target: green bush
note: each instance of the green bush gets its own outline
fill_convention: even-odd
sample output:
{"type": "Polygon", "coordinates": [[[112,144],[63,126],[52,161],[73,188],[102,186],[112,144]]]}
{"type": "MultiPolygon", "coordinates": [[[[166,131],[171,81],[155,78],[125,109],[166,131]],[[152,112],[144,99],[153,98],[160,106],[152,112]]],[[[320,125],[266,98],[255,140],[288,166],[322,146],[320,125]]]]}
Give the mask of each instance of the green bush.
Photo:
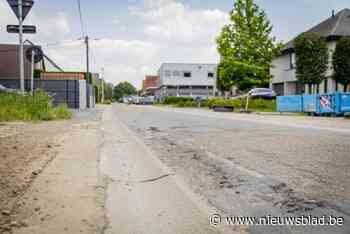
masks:
{"type": "Polygon", "coordinates": [[[71,117],[71,114],[65,104],[56,108],[52,107],[52,99],[46,92],[42,91],[36,91],[33,96],[28,94],[24,96],[14,93],[0,93],[0,121],[13,121],[20,120],[24,121],[41,120],[66,119],[71,117]]]}
{"type": "Polygon", "coordinates": [[[72,113],[69,110],[67,105],[66,104],[62,104],[57,107],[53,109],[54,116],[53,116],[54,118],[52,119],[70,119],[72,117],[72,113]]]}
{"type": "Polygon", "coordinates": [[[164,98],[163,104],[170,105],[175,105],[186,102],[191,101],[193,101],[193,98],[189,97],[174,97],[168,96],[170,97],[165,97],[165,100],[164,98]]]}
{"type": "Polygon", "coordinates": [[[210,100],[209,100],[207,105],[208,105],[209,108],[212,108],[214,106],[231,106],[235,108],[236,109],[240,109],[244,107],[245,101],[240,99],[231,99],[215,98],[210,100]]]}
{"type": "MultiPolygon", "coordinates": [[[[209,100],[206,104],[207,107],[211,108],[214,106],[231,106],[235,108],[235,110],[245,109],[246,105],[246,98],[238,99],[231,99],[216,98],[209,100]]],[[[249,110],[258,111],[276,111],[276,102],[275,100],[255,99],[250,99],[249,102],[249,110]]]]}

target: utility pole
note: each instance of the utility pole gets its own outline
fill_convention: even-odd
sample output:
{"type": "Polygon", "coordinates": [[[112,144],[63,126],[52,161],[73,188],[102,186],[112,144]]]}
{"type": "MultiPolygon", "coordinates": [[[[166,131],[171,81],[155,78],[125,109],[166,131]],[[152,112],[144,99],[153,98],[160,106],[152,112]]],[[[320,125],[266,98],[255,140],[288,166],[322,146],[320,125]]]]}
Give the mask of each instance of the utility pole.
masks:
{"type": "Polygon", "coordinates": [[[102,93],[101,102],[104,103],[105,96],[104,89],[104,69],[102,66],[101,73],[101,84],[102,88],[101,86],[102,90],[102,93]]]}
{"type": "Polygon", "coordinates": [[[24,53],[23,38],[23,0],[18,0],[18,4],[19,24],[19,53],[20,71],[20,87],[22,95],[24,95],[25,90],[24,85],[24,62],[23,53],[24,53]]]}
{"type": "Polygon", "coordinates": [[[31,93],[33,96],[34,92],[34,75],[35,63],[34,59],[35,61],[35,52],[36,51],[32,50],[31,57],[31,93]]]}
{"type": "Polygon", "coordinates": [[[89,61],[90,63],[89,58],[89,37],[87,36],[85,36],[86,52],[86,69],[88,80],[90,77],[90,69],[89,65],[90,67],[89,61]]]}

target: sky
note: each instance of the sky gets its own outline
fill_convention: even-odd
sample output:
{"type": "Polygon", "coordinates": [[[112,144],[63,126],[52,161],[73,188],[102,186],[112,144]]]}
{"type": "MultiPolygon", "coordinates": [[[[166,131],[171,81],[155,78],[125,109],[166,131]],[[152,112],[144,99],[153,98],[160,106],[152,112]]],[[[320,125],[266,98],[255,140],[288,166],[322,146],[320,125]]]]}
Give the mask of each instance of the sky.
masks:
{"type": "MultiPolygon", "coordinates": [[[[218,63],[219,59],[215,40],[223,26],[229,22],[228,12],[233,8],[234,0],[106,0],[102,1],[94,0],[81,0],[83,24],[83,31],[79,18],[79,12],[76,0],[34,0],[35,3],[24,24],[32,24],[37,26],[37,34],[24,36],[42,47],[45,53],[66,71],[86,71],[85,47],[83,41],[79,39],[84,35],[88,35],[91,39],[91,71],[99,73],[104,67],[104,79],[115,84],[122,81],[128,81],[140,88],[145,75],[157,74],[158,69],[163,62],[208,63],[218,63]]],[[[331,16],[332,9],[338,11],[344,8],[350,8],[350,0],[254,0],[266,13],[273,26],[273,35],[277,40],[286,42],[302,32],[331,16]]],[[[0,43],[18,43],[18,35],[6,33],[6,24],[17,24],[17,19],[9,7],[6,0],[0,0],[0,43]]]]}

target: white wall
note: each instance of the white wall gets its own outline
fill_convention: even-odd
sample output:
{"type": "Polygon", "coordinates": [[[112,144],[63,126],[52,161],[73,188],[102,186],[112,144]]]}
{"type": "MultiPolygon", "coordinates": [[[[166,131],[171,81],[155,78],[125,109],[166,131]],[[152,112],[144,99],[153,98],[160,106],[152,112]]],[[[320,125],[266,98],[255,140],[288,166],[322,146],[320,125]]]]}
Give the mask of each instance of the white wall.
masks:
{"type": "Polygon", "coordinates": [[[271,75],[273,76],[272,83],[281,83],[291,81],[296,81],[295,70],[290,68],[290,59],[289,54],[285,54],[280,56],[272,61],[272,67],[270,70],[271,75]]]}
{"type": "Polygon", "coordinates": [[[180,85],[185,86],[212,86],[216,83],[217,71],[217,65],[213,64],[184,64],[168,63],[164,63],[158,71],[158,75],[160,76],[160,81],[161,85],[165,85],[176,86],[180,85]],[[184,72],[191,72],[191,77],[184,77],[184,72]],[[208,77],[208,72],[214,73],[214,77],[208,77]],[[166,74],[170,72],[170,77],[166,74]],[[174,72],[178,74],[176,76],[174,72]]]}
{"type": "MultiPolygon", "coordinates": [[[[272,67],[270,70],[270,72],[273,77],[270,86],[272,88],[272,84],[279,83],[285,83],[284,88],[285,86],[285,95],[295,94],[293,92],[293,85],[288,82],[297,81],[295,72],[296,70],[290,68],[290,54],[285,54],[280,56],[272,61],[272,67]]],[[[333,73],[332,60],[332,55],[335,49],[336,45],[336,41],[332,41],[327,43],[328,49],[330,54],[329,58],[329,62],[328,69],[326,73],[326,77],[331,77],[333,73]]],[[[328,92],[335,91],[335,82],[332,78],[328,78],[328,92]]],[[[322,82],[319,89],[321,94],[324,92],[324,82],[322,82]]],[[[342,91],[342,85],[338,84],[338,89],[342,91]]],[[[308,92],[308,87],[305,88],[306,92],[308,92]]]]}

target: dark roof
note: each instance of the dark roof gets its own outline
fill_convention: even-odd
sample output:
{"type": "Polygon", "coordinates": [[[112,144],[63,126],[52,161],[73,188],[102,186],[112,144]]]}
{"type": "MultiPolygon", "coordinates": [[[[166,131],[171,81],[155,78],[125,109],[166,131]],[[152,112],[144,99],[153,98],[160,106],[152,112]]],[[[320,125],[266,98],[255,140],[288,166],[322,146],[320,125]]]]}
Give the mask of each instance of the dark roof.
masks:
{"type": "MultiPolygon", "coordinates": [[[[329,39],[337,38],[345,36],[350,36],[350,9],[346,8],[317,25],[306,32],[307,33],[314,33],[326,38],[329,39]]],[[[283,51],[286,51],[294,48],[294,42],[295,38],[287,43],[283,51]]]]}

